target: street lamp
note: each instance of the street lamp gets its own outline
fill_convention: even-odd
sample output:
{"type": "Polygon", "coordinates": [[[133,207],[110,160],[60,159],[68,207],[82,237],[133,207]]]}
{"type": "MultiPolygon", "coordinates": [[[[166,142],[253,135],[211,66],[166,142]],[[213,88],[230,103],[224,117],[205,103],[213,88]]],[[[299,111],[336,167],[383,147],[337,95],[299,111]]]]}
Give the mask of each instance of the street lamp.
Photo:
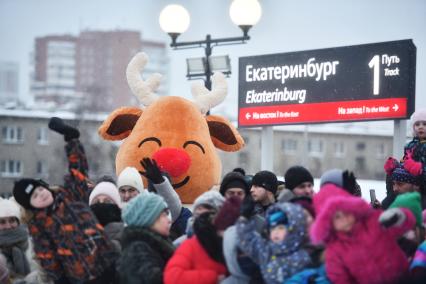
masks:
{"type": "Polygon", "coordinates": [[[234,44],[243,44],[251,38],[248,34],[249,29],[257,23],[261,16],[261,7],[258,0],[234,0],[231,5],[229,13],[232,21],[242,29],[243,36],[237,37],[221,38],[213,39],[210,34],[207,34],[205,40],[182,42],[177,42],[177,37],[188,29],[190,22],[190,18],[189,14],[185,8],[179,5],[174,4],[166,6],[160,13],[159,21],[162,30],[170,35],[172,41],[170,46],[176,49],[182,49],[203,47],[205,51],[205,57],[201,58],[195,58],[187,59],[187,78],[192,79],[196,77],[204,77],[205,87],[210,90],[211,88],[211,76],[214,71],[220,71],[228,75],[231,73],[230,64],[230,60],[228,56],[221,56],[211,57],[212,49],[214,46],[234,44]]]}

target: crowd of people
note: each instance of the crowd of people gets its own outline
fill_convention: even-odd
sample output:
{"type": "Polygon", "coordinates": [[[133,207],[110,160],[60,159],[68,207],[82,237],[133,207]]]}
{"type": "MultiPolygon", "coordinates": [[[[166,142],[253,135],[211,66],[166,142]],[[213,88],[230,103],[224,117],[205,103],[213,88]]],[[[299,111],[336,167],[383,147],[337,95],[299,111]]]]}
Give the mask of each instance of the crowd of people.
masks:
{"type": "Polygon", "coordinates": [[[125,168],[115,180],[112,176],[104,176],[95,182],[89,178],[88,165],[83,146],[79,140],[79,131],[55,117],[50,120],[48,128],[64,136],[68,170],[62,186],[53,186],[42,180],[30,178],[20,179],[14,184],[12,199],[0,199],[0,283],[186,283],[426,283],[426,243],[425,239],[426,201],[426,110],[417,110],[412,117],[414,137],[405,147],[405,156],[401,159],[389,158],[384,165],[388,190],[385,200],[368,203],[361,196],[361,191],[353,172],[341,169],[334,169],[324,172],[320,180],[320,191],[313,192],[314,179],[308,169],[297,165],[290,167],[284,174],[284,181],[279,181],[275,173],[263,170],[251,175],[238,167],[224,176],[220,185],[200,195],[189,208],[183,206],[166,173],[161,171],[155,160],[147,157],[141,161],[143,172],[131,167],[125,168]],[[149,182],[145,188],[142,176],[149,182]]]}

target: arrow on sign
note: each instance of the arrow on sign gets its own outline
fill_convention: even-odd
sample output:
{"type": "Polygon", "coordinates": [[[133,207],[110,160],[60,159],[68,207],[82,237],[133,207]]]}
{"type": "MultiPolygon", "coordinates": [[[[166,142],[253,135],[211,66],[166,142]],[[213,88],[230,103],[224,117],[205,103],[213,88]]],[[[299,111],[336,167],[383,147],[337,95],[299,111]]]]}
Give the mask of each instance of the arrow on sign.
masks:
{"type": "Polygon", "coordinates": [[[247,118],[245,119],[250,119],[251,117],[250,113],[246,113],[245,117],[247,118]]]}
{"type": "Polygon", "coordinates": [[[399,107],[396,103],[392,108],[395,112],[399,109],[399,107]]]}

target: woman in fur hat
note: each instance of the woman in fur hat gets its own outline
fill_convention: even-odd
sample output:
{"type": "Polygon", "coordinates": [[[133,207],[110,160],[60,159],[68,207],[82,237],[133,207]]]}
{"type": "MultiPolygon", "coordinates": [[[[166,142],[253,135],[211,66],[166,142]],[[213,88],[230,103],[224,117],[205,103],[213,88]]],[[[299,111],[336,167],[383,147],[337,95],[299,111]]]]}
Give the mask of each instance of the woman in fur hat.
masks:
{"type": "Polygon", "coordinates": [[[65,147],[69,165],[69,174],[65,179],[65,185],[56,191],[52,191],[44,181],[27,178],[22,179],[16,182],[13,190],[14,198],[22,207],[31,212],[32,216],[28,223],[29,230],[34,244],[35,257],[49,277],[57,283],[111,283],[114,279],[114,262],[117,257],[110,242],[105,235],[103,229],[88,206],[89,192],[87,181],[88,166],[83,146],[78,140],[79,134],[78,130],[65,124],[58,118],[52,118],[49,123],[49,128],[63,135],[67,143],[65,147]]]}
{"type": "Polygon", "coordinates": [[[120,277],[120,283],[133,284],[150,284],[163,283],[163,270],[174,251],[174,247],[168,238],[170,232],[171,220],[170,214],[167,205],[162,197],[153,193],[145,192],[140,194],[131,200],[124,209],[122,215],[123,220],[127,226],[124,230],[122,240],[122,255],[120,259],[118,269],[120,277]]]}
{"type": "Polygon", "coordinates": [[[29,242],[29,234],[25,225],[21,224],[21,216],[19,207],[14,201],[0,198],[0,254],[3,255],[6,261],[11,280],[24,277],[30,273],[30,265],[27,257],[27,253],[29,242]]]}
{"type": "Polygon", "coordinates": [[[383,211],[374,209],[361,198],[353,196],[341,188],[333,184],[325,184],[314,197],[314,203],[316,218],[310,232],[312,241],[317,244],[322,243],[326,245],[325,261],[326,273],[331,282],[337,284],[342,283],[366,283],[371,284],[378,283],[398,283],[408,270],[408,259],[398,245],[397,239],[414,226],[415,219],[412,213],[406,208],[394,208],[383,211]]]}

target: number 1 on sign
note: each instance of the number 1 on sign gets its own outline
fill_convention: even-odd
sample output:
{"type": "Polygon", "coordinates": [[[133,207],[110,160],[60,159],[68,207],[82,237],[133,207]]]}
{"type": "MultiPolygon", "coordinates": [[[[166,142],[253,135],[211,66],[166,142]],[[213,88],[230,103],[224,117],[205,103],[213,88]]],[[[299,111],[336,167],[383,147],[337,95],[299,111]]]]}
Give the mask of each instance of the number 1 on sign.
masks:
{"type": "Polygon", "coordinates": [[[368,64],[370,68],[374,68],[373,72],[373,94],[375,95],[379,95],[380,75],[380,57],[379,55],[375,55],[368,64]]]}

